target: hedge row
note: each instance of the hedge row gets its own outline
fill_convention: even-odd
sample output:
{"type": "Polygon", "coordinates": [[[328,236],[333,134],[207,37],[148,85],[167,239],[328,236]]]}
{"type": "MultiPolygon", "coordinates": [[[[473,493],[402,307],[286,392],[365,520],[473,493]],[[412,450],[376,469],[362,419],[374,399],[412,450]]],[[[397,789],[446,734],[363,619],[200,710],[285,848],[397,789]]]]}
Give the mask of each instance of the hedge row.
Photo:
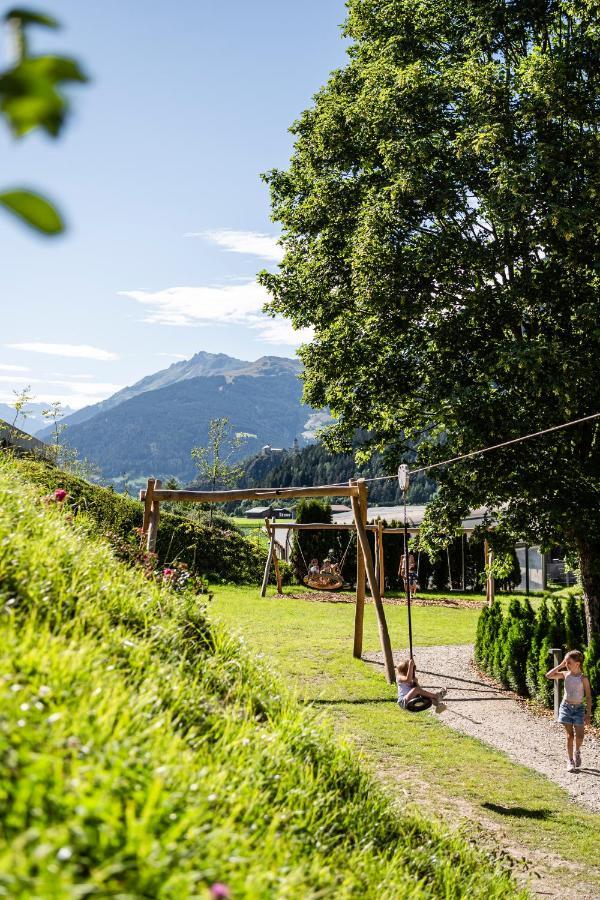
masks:
{"type": "MultiPolygon", "coordinates": [[[[202,524],[172,513],[162,513],[160,521],[156,550],[161,564],[167,565],[176,561],[186,563],[191,571],[212,579],[221,579],[238,583],[261,581],[266,553],[254,545],[233,527],[227,530],[202,524]]],[[[48,462],[30,459],[20,459],[15,461],[25,478],[46,493],[63,487],[69,493],[69,502],[76,511],[86,512],[98,526],[99,533],[106,537],[122,541],[130,540],[143,523],[143,508],[141,502],[116,493],[111,489],[98,486],[63,471],[48,462]]]]}
{"type": "Polygon", "coordinates": [[[582,650],[585,654],[584,670],[590,679],[595,705],[594,721],[600,725],[600,703],[597,698],[600,688],[600,636],[595,636],[587,647],[585,639],[586,634],[583,601],[570,592],[563,600],[558,595],[549,600],[544,597],[535,613],[528,600],[513,599],[504,613],[499,601],[482,611],[478,623],[475,647],[475,660],[480,669],[498,680],[506,687],[524,696],[531,697],[547,707],[553,706],[553,683],[545,677],[552,664],[550,648],[561,648],[563,652],[572,649],[582,650]]]}

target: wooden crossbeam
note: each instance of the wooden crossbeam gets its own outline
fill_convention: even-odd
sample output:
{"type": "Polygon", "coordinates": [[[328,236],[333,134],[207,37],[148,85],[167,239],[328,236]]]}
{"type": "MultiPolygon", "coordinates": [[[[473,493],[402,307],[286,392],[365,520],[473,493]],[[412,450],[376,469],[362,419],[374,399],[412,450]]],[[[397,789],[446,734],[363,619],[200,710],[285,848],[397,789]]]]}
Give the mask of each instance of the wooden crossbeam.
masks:
{"type": "MultiPolygon", "coordinates": [[[[313,487],[299,487],[264,489],[240,489],[225,491],[208,491],[174,490],[166,489],[154,490],[154,499],[158,501],[207,502],[224,502],[244,500],[263,500],[308,497],[319,497],[356,496],[357,489],[347,485],[328,485],[313,487]]],[[[145,501],[147,490],[142,489],[139,494],[140,500],[145,501]]]]}

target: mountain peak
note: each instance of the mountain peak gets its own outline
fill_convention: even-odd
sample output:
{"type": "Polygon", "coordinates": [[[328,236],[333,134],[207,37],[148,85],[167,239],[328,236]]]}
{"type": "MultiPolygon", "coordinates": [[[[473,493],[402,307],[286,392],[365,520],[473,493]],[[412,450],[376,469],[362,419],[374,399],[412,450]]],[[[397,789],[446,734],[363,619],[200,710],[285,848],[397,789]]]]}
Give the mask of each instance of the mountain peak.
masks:
{"type": "MultiPolygon", "coordinates": [[[[253,377],[277,376],[285,373],[292,374],[299,374],[302,367],[299,360],[275,356],[264,356],[254,361],[247,361],[238,359],[221,352],[216,353],[200,350],[189,359],[176,361],[166,368],[146,376],[134,384],[124,388],[105,400],[93,405],[82,408],[66,418],[63,423],[69,425],[79,424],[90,419],[98,413],[110,410],[124,402],[146,392],[156,390],[186,380],[201,377],[213,377],[222,376],[229,382],[243,375],[253,377]]],[[[43,437],[47,429],[39,433],[43,437]]]]}

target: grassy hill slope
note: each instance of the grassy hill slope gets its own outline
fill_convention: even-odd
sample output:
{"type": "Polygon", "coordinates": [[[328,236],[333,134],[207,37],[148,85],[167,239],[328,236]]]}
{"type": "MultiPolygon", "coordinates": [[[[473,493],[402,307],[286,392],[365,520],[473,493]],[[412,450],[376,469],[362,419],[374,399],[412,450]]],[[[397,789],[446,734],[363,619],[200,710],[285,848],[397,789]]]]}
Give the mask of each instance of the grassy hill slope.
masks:
{"type": "MultiPolygon", "coordinates": [[[[229,529],[212,528],[179,515],[162,511],[156,549],[160,564],[169,565],[176,561],[184,563],[195,573],[217,580],[258,583],[262,578],[267,553],[247,539],[233,527],[229,529]]],[[[109,536],[113,544],[124,544],[135,539],[135,531],[143,525],[143,508],[140,502],[62,471],[52,464],[41,460],[22,458],[14,460],[13,466],[29,483],[36,486],[40,496],[60,488],[68,490],[70,506],[87,514],[97,533],[109,536]]]]}
{"type": "Polygon", "coordinates": [[[64,506],[44,506],[9,457],[0,457],[0,894],[15,897],[207,898],[214,883],[226,884],[232,898],[463,897],[505,898],[521,896],[495,863],[418,816],[394,812],[349,750],[335,741],[328,725],[293,699],[266,666],[226,632],[210,624],[200,598],[146,581],[141,572],[118,562],[83,513],[70,522],[64,506]]]}

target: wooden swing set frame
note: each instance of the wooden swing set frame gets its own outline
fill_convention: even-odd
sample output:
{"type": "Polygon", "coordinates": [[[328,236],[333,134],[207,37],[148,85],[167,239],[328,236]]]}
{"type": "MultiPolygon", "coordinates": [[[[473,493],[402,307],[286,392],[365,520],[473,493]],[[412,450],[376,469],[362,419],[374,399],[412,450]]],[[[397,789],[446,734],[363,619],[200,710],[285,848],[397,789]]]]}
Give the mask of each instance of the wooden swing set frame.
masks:
{"type": "MultiPolygon", "coordinates": [[[[351,479],[347,485],[329,485],[314,487],[301,487],[215,491],[202,491],[163,489],[160,480],[149,478],[146,489],[141,490],[139,496],[144,505],[143,530],[148,551],[155,551],[160,515],[160,503],[164,501],[215,503],[246,500],[262,501],[267,500],[295,499],[305,497],[349,497],[354,515],[354,525],[349,527],[356,529],[358,546],[361,552],[357,553],[356,592],[353,651],[354,658],[361,658],[363,646],[365,597],[367,579],[375,608],[386,677],[390,685],[396,682],[391,643],[380,590],[382,543],[378,541],[377,566],[373,562],[367,531],[380,526],[367,526],[367,487],[364,479],[351,479]]],[[[271,538],[261,593],[263,597],[274,557],[275,529],[268,523],[267,528],[271,538]]],[[[279,566],[275,562],[277,575],[279,566]]],[[[334,524],[331,528],[340,528],[334,524]]]]}

